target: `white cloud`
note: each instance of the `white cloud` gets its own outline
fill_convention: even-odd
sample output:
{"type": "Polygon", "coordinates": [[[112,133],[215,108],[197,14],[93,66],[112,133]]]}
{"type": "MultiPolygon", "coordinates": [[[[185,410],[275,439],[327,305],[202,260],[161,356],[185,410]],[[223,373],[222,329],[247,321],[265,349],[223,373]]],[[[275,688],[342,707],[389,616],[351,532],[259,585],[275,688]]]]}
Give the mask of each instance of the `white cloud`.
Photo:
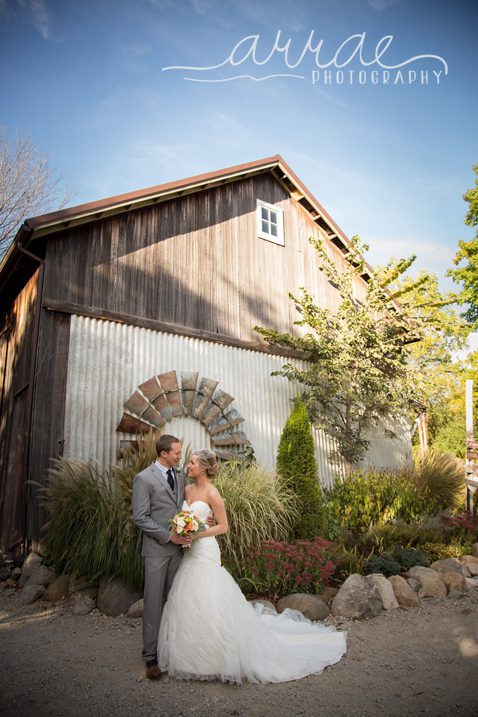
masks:
{"type": "Polygon", "coordinates": [[[30,13],[34,25],[44,39],[47,40],[51,39],[50,18],[47,6],[45,0],[17,0],[18,5],[30,13]]]}

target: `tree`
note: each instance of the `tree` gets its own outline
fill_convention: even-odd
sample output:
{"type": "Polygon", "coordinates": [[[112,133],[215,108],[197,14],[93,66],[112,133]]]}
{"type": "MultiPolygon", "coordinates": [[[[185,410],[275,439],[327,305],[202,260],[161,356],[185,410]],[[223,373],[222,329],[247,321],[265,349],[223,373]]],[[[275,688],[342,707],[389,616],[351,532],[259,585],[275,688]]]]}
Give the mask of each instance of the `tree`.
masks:
{"type": "MultiPolygon", "coordinates": [[[[416,258],[392,261],[368,280],[362,296],[357,299],[357,288],[364,285],[361,279],[365,273],[365,263],[362,253],[366,248],[357,237],[353,237],[347,256],[347,267],[342,273],[329,257],[322,241],[310,239],[320,258],[320,268],[340,294],[340,303],[337,311],[317,306],[311,293],[303,286],[299,297],[289,294],[302,318],[294,324],[302,328],[301,334],[281,333],[262,327],[254,327],[269,344],[296,350],[307,363],[304,369],[290,362],[274,373],[301,383],[307,390],[304,399],[311,421],[335,440],[337,448],[330,458],[344,461],[348,473],[362,459],[370,442],[366,434],[373,425],[381,424],[383,418],[395,416],[422,402],[422,382],[417,380],[416,368],[410,360],[408,345],[421,339],[433,319],[422,307],[423,291],[430,277],[426,275],[392,289],[416,258]]],[[[385,429],[388,436],[396,436],[391,429],[385,429]]]]}
{"type": "Polygon", "coordinates": [[[49,164],[49,160],[34,148],[29,137],[23,137],[17,133],[14,141],[10,141],[7,130],[3,129],[0,132],[0,258],[4,253],[12,241],[20,225],[27,217],[42,213],[51,208],[64,206],[70,197],[67,193],[63,195],[60,187],[61,179],[54,176],[49,164]]]}
{"type": "MultiPolygon", "coordinates": [[[[449,270],[448,275],[452,277],[455,281],[463,283],[463,289],[461,295],[462,303],[467,304],[468,308],[464,313],[464,317],[475,326],[478,326],[478,230],[474,238],[467,242],[463,241],[459,241],[459,249],[453,260],[454,264],[459,268],[449,270]],[[468,262],[465,265],[459,266],[462,261],[468,262]]],[[[477,176],[475,180],[475,188],[468,190],[463,196],[464,200],[470,204],[465,219],[465,224],[471,227],[478,227],[478,163],[472,168],[477,176]]]]}
{"type": "Polygon", "coordinates": [[[311,539],[322,533],[324,519],[322,495],[320,485],[318,481],[318,471],[315,453],[315,447],[311,429],[311,425],[305,405],[301,400],[297,399],[294,404],[291,414],[287,420],[279,443],[276,469],[279,476],[296,495],[299,508],[298,518],[294,527],[295,538],[302,539],[311,539]]]}

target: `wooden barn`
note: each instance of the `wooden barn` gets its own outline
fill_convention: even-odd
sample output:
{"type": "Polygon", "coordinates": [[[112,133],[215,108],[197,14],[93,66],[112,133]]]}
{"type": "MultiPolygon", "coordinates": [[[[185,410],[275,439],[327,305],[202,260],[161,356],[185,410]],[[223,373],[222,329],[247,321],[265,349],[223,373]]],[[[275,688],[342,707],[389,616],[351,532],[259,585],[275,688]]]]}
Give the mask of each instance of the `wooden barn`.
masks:
{"type": "MultiPolygon", "coordinates": [[[[284,364],[284,356],[272,352],[252,329],[256,325],[289,331],[297,315],[287,293],[305,285],[323,306],[336,306],[339,296],[320,270],[308,237],[322,237],[336,264],[343,264],[348,239],[279,155],[265,159],[86,204],[26,220],[0,265],[1,316],[0,321],[0,355],[2,388],[0,434],[0,489],[1,551],[14,553],[39,544],[44,517],[37,486],[45,484],[50,460],[59,455],[93,461],[103,466],[116,462],[122,446],[153,425],[184,438],[193,448],[212,447],[225,458],[251,449],[263,465],[273,467],[279,439],[298,387],[270,373],[284,364]]],[[[403,440],[395,441],[376,436],[366,459],[375,466],[396,466],[410,459],[409,429],[403,428],[403,440]]],[[[329,484],[335,471],[326,458],[332,446],[323,434],[316,434],[320,481],[329,484]]]]}

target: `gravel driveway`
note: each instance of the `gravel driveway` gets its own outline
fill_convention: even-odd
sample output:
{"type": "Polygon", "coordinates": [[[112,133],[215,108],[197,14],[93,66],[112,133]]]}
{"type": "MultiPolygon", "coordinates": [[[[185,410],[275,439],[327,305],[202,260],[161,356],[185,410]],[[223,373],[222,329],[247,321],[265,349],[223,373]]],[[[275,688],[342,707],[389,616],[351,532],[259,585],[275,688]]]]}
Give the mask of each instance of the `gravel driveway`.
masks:
{"type": "Polygon", "coordinates": [[[166,678],[154,683],[144,679],[141,658],[141,620],[106,617],[95,611],[86,617],[72,616],[64,606],[40,602],[21,608],[16,592],[7,590],[0,594],[0,714],[4,717],[104,717],[221,717],[231,715],[245,717],[286,717],[298,715],[328,717],[381,715],[403,717],[419,715],[472,717],[478,715],[478,589],[474,589],[460,600],[447,599],[411,610],[399,609],[382,613],[371,621],[342,623],[341,627],[348,630],[348,652],[343,660],[320,675],[294,682],[276,685],[245,684],[241,687],[215,683],[181,682],[166,678]]]}

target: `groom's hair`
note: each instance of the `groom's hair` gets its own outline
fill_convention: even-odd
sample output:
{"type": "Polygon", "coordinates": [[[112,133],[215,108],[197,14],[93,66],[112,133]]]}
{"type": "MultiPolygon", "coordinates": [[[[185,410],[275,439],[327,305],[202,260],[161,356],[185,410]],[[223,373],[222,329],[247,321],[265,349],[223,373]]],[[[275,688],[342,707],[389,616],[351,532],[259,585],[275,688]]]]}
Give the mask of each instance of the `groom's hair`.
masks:
{"type": "Polygon", "coordinates": [[[162,451],[164,451],[168,453],[171,449],[173,443],[178,443],[181,441],[176,437],[171,435],[162,435],[157,439],[156,444],[156,452],[158,457],[160,456],[162,451]]]}

